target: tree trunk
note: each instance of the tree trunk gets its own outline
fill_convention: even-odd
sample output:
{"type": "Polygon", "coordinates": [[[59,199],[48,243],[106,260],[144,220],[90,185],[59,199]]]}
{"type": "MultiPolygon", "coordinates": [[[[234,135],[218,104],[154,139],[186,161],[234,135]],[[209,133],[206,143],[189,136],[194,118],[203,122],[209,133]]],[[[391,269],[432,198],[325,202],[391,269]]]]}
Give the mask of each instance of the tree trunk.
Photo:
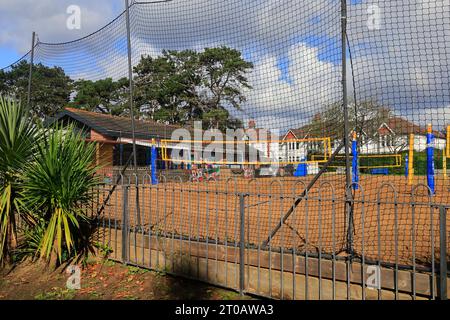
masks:
{"type": "Polygon", "coordinates": [[[15,221],[14,217],[10,216],[14,213],[12,211],[8,214],[10,214],[8,224],[6,230],[6,236],[4,248],[4,258],[6,263],[8,264],[12,264],[13,262],[13,252],[17,247],[17,236],[15,228],[15,221]]]}

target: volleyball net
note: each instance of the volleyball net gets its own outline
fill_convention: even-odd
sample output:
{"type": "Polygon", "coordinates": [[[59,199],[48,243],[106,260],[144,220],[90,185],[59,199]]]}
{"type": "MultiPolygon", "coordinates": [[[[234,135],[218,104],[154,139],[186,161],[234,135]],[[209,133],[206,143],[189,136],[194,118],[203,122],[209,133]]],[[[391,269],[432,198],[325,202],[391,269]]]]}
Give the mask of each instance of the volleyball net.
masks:
{"type": "Polygon", "coordinates": [[[237,165],[289,165],[317,163],[324,163],[329,160],[332,151],[330,138],[326,137],[322,138],[293,139],[281,140],[212,140],[208,141],[200,140],[161,140],[160,144],[162,160],[175,163],[196,164],[237,165]],[[312,159],[311,154],[320,155],[320,158],[312,159]]]}
{"type": "MultiPolygon", "coordinates": [[[[376,154],[366,155],[362,155],[358,155],[359,167],[361,169],[391,168],[398,168],[402,167],[402,154],[376,154]]],[[[329,166],[331,168],[338,168],[345,167],[345,155],[337,155],[329,166]]],[[[316,162],[323,160],[323,155],[311,155],[311,161],[316,162]]],[[[353,155],[349,157],[353,160],[353,155]]]]}

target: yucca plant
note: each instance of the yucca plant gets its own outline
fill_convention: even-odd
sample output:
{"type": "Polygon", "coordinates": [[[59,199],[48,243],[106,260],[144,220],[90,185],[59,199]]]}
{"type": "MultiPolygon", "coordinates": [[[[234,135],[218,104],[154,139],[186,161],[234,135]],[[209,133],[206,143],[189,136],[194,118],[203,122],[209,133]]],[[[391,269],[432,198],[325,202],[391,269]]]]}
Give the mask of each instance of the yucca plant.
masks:
{"type": "Polygon", "coordinates": [[[22,228],[19,228],[18,232],[19,236],[18,246],[14,251],[13,257],[15,262],[20,262],[30,258],[33,260],[39,258],[39,248],[44,234],[46,229],[47,223],[42,219],[32,221],[35,223],[29,224],[24,224],[22,228]]]}
{"type": "Polygon", "coordinates": [[[12,98],[0,96],[0,265],[11,260],[11,255],[17,244],[16,215],[20,214],[20,198],[21,184],[24,168],[29,165],[32,160],[37,140],[37,127],[30,118],[28,109],[19,102],[12,98]]]}
{"type": "Polygon", "coordinates": [[[66,127],[56,126],[43,132],[42,141],[38,144],[36,154],[25,174],[23,194],[24,204],[28,211],[33,212],[46,221],[46,226],[44,234],[39,245],[38,255],[45,259],[57,258],[59,262],[78,257],[92,244],[90,238],[92,229],[91,222],[82,209],[93,201],[93,190],[100,183],[95,174],[96,169],[94,162],[96,149],[94,144],[85,142],[81,133],[76,131],[73,126],[66,127]]]}

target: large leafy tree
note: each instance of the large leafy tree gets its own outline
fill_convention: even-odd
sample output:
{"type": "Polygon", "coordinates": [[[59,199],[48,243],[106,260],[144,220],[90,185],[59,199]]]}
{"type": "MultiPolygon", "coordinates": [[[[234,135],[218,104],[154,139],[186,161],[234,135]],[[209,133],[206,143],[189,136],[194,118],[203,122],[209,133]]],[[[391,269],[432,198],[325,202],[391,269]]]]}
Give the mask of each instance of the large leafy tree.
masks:
{"type": "Polygon", "coordinates": [[[218,48],[206,48],[199,56],[202,84],[199,90],[199,103],[208,123],[208,127],[213,127],[218,128],[223,123],[230,118],[228,110],[233,109],[240,110],[241,103],[247,100],[242,92],[244,88],[250,89],[251,87],[245,74],[253,68],[253,64],[244,60],[241,56],[241,53],[237,50],[226,47],[218,48]]]}
{"type": "MultiPolygon", "coordinates": [[[[48,67],[41,64],[36,64],[33,66],[32,81],[31,110],[34,115],[43,118],[47,116],[53,116],[63,108],[69,101],[72,90],[72,80],[67,76],[62,68],[58,67],[48,67]]],[[[27,97],[29,73],[29,63],[22,61],[17,64],[12,66],[10,70],[0,75],[0,82],[4,82],[0,87],[1,93],[10,95],[20,100],[24,103],[27,101],[27,97]]]]}
{"type": "Polygon", "coordinates": [[[233,126],[239,126],[239,121],[230,115],[230,110],[239,110],[241,103],[245,101],[243,90],[250,87],[246,75],[253,67],[252,63],[245,61],[239,51],[226,47],[208,48],[201,52],[191,50],[177,51],[163,51],[162,55],[155,58],[147,56],[142,57],[140,63],[134,68],[136,89],[136,105],[140,110],[144,110],[155,120],[178,124],[185,124],[197,120],[203,120],[207,127],[222,128],[233,126]]]}
{"type": "Polygon", "coordinates": [[[123,111],[126,100],[126,94],[128,90],[128,78],[122,78],[115,82],[112,78],[106,78],[95,81],[87,80],[79,80],[74,83],[74,87],[75,95],[70,105],[74,107],[86,110],[116,115],[120,115],[123,111]]]}
{"type": "Polygon", "coordinates": [[[0,70],[0,93],[4,94],[8,94],[9,88],[8,90],[7,81],[8,74],[6,71],[2,70],[0,70]]]}
{"type": "Polygon", "coordinates": [[[134,69],[137,75],[135,79],[136,89],[136,104],[139,108],[147,111],[154,120],[172,123],[184,123],[192,119],[199,119],[201,115],[201,111],[197,108],[198,100],[196,96],[196,87],[200,85],[198,53],[191,50],[179,51],[163,51],[162,55],[156,58],[148,56],[142,58],[140,62],[134,69]]]}
{"type": "MultiPolygon", "coordinates": [[[[389,108],[385,107],[371,101],[363,101],[359,102],[350,102],[348,107],[349,123],[350,130],[356,130],[358,138],[364,135],[369,138],[373,137],[382,122],[387,122],[391,115],[389,108]]],[[[334,103],[324,108],[322,112],[316,114],[307,128],[312,135],[319,136],[329,137],[333,140],[337,140],[342,139],[344,132],[344,115],[341,103],[334,103]]]]}

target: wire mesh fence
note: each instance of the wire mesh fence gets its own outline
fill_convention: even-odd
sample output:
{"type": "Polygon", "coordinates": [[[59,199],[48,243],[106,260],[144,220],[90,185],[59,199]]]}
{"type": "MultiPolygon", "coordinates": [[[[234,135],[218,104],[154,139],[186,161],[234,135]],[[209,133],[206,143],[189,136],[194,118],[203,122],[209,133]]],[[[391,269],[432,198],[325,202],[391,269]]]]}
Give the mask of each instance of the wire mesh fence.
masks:
{"type": "MultiPolygon", "coordinates": [[[[44,42],[45,35],[38,35],[26,56],[0,71],[0,92],[28,101],[35,116],[47,121],[75,122],[88,140],[98,143],[97,162],[105,165],[100,173],[109,185],[99,195],[98,204],[105,200],[102,223],[108,239],[126,253],[126,261],[151,267],[155,266],[149,259],[166,259],[159,254],[170,246],[178,246],[185,253],[185,245],[205,253],[208,266],[209,250],[235,263],[233,283],[224,280],[227,286],[241,288],[239,272],[243,243],[246,254],[255,253],[258,292],[260,284],[261,249],[267,256],[268,290],[272,290],[272,252],[281,259],[277,272],[282,275],[284,252],[290,253],[292,265],[302,256],[304,297],[308,297],[308,254],[319,260],[326,256],[330,265],[313,269],[317,277],[332,270],[333,295],[335,287],[335,263],[341,257],[364,265],[365,260],[394,267],[397,282],[398,266],[413,268],[413,276],[419,266],[435,275],[436,243],[439,232],[439,209],[450,205],[450,188],[447,177],[450,131],[450,24],[450,6],[448,1],[306,1],[175,0],[150,2],[132,2],[128,8],[104,27],[82,38],[60,43],[44,42]],[[248,148],[231,159],[214,161],[206,146],[212,139],[217,145],[231,134],[226,129],[241,129],[237,144],[248,148]],[[176,142],[192,141],[184,161],[175,159],[173,152],[183,150],[176,142]],[[244,196],[244,228],[240,225],[242,212],[238,210],[244,196]],[[214,139],[208,129],[221,130],[221,139],[214,139]],[[195,129],[200,129],[200,147],[196,147],[195,129]],[[181,139],[178,130],[184,128],[189,137],[181,139]],[[251,150],[257,150],[258,156],[250,161],[251,150]],[[120,247],[120,243],[131,244],[128,251],[120,247]],[[130,230],[124,235],[117,231],[122,229],[130,230]]],[[[291,280],[292,297],[296,297],[296,280],[291,280]]],[[[248,274],[246,288],[253,269],[245,263],[248,274]]],[[[344,272],[347,289],[353,280],[344,272]]],[[[399,286],[388,284],[397,297],[399,286]]],[[[435,290],[424,290],[422,295],[435,295],[435,290]]],[[[283,280],[277,281],[283,298],[283,280]]],[[[296,279],[295,265],[290,276],[296,279]]]]}
{"type": "MultiPolygon", "coordinates": [[[[131,64],[133,72],[135,114],[140,118],[189,127],[194,120],[201,120],[206,128],[251,127],[268,130],[275,136],[280,150],[272,155],[268,162],[295,163],[306,161],[320,162],[323,152],[311,150],[313,142],[286,144],[284,150],[281,141],[291,139],[331,139],[331,151],[336,150],[345,135],[344,109],[348,108],[347,131],[355,131],[362,180],[377,172],[376,168],[384,168],[389,175],[400,175],[407,171],[412,183],[427,182],[427,147],[433,145],[434,182],[447,188],[446,130],[449,122],[448,109],[449,100],[448,67],[449,56],[447,19],[450,14],[448,3],[431,1],[378,3],[337,1],[312,3],[285,1],[178,1],[132,2],[129,9],[130,22],[131,64]],[[238,66],[212,74],[211,70],[226,62],[238,66]],[[427,142],[427,125],[431,125],[431,141],[427,142]],[[347,28],[341,28],[342,16],[347,28]],[[348,91],[343,94],[343,82],[348,91]]],[[[37,37],[33,49],[22,58],[2,70],[2,93],[17,95],[24,101],[30,96],[32,110],[42,118],[53,117],[66,106],[109,114],[129,116],[129,110],[126,10],[107,25],[83,38],[61,43],[48,43],[37,37]],[[28,91],[29,61],[34,62],[30,95],[28,91]]],[[[346,167],[344,147],[327,172],[339,172],[346,167]]],[[[168,137],[158,137],[168,139],[175,128],[169,128],[168,137]]],[[[136,128],[138,132],[147,133],[145,128],[136,128]]]]}
{"type": "MultiPolygon", "coordinates": [[[[113,257],[124,262],[203,280],[260,295],[276,298],[346,299],[375,298],[434,298],[441,295],[442,281],[447,281],[447,277],[442,277],[441,261],[448,262],[449,243],[440,241],[450,226],[450,222],[446,217],[446,208],[433,203],[428,193],[417,190],[411,200],[406,203],[397,197],[397,191],[392,184],[386,184],[379,189],[377,198],[362,197],[351,201],[355,216],[352,254],[346,251],[347,233],[344,207],[347,201],[331,181],[324,182],[302,198],[301,202],[272,236],[272,232],[298,197],[296,190],[305,188],[298,181],[242,180],[231,178],[221,182],[183,182],[177,179],[156,185],[120,185],[102,211],[99,226],[103,233],[99,240],[111,248],[113,257]],[[384,273],[378,276],[379,286],[367,285],[373,270],[384,273]],[[136,193],[139,189],[140,212],[136,210],[136,193]],[[347,270],[346,265],[350,260],[351,268],[347,270]]],[[[95,215],[111,187],[101,188],[97,205],[92,208],[95,215]]]]}

